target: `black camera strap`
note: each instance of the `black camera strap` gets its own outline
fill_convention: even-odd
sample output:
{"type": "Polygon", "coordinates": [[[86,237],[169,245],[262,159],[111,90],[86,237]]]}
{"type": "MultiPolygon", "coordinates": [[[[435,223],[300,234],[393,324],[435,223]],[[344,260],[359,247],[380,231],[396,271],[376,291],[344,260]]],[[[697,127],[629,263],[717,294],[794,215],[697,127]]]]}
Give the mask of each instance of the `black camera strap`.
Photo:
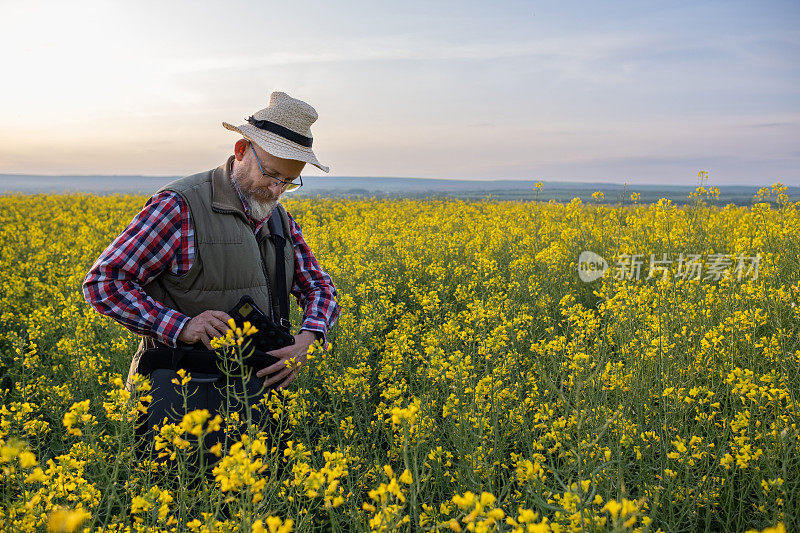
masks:
{"type": "Polygon", "coordinates": [[[287,332],[291,330],[291,324],[289,318],[289,310],[288,291],[286,285],[286,273],[284,248],[286,240],[281,214],[277,208],[275,208],[268,222],[268,226],[270,233],[270,239],[274,245],[276,262],[275,269],[276,274],[277,306],[278,313],[276,319],[277,324],[287,332]]]}

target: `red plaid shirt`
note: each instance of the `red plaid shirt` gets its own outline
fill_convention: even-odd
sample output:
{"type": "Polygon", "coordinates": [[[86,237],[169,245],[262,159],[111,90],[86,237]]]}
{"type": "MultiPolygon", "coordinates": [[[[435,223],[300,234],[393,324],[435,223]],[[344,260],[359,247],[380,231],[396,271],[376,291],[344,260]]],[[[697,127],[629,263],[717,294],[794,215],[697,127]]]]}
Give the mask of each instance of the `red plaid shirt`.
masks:
{"type": "MultiPolygon", "coordinates": [[[[84,280],[83,293],[86,301],[100,313],[112,317],[134,333],[153,337],[170,346],[176,346],[179,334],[189,317],[151,298],[141,288],[166,270],[178,275],[188,272],[193,263],[195,254],[194,231],[188,206],[178,194],[168,191],[154,195],[128,226],[98,258],[84,280]]],[[[337,293],[329,275],[323,271],[304,239],[301,229],[289,214],[291,240],[294,248],[295,266],[294,282],[291,291],[304,313],[300,330],[320,332],[324,337],[339,315],[339,307],[335,300],[337,293]]],[[[250,221],[255,234],[267,222],[267,218],[260,221],[250,221]]],[[[244,211],[249,215],[249,207],[243,198],[244,211]]]]}

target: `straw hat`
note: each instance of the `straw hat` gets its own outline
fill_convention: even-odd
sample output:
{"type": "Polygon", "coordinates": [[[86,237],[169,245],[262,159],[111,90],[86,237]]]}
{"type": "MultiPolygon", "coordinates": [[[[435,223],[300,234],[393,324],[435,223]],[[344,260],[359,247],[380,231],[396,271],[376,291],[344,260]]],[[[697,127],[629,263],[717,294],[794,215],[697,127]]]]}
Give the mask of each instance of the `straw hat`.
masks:
{"type": "Polygon", "coordinates": [[[262,109],[247,119],[247,123],[237,127],[226,122],[222,123],[225,128],[238,133],[255,143],[263,149],[276,157],[301,161],[312,164],[325,172],[329,172],[329,167],[322,165],[317,159],[311,148],[313,139],[310,128],[319,116],[314,108],[306,102],[293,98],[282,92],[277,91],[271,93],[268,107],[262,109]]]}

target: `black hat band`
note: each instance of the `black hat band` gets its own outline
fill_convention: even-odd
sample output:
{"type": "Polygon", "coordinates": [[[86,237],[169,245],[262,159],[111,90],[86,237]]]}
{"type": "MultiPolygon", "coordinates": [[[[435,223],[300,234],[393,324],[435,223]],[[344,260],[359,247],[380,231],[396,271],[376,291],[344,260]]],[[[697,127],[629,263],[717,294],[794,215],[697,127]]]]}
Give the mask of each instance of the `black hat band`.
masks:
{"type": "Polygon", "coordinates": [[[279,124],[269,121],[256,119],[252,116],[247,118],[247,122],[259,129],[271,132],[302,146],[311,148],[313,140],[312,138],[301,135],[279,124]]]}

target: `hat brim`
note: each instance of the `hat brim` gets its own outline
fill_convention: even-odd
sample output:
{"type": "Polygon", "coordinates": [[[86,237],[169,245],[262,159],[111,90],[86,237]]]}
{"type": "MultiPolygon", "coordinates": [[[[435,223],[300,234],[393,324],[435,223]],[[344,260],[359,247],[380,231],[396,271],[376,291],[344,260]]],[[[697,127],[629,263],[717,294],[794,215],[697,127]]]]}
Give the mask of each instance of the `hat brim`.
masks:
{"type": "Polygon", "coordinates": [[[222,122],[223,127],[227,129],[238,133],[256,144],[267,152],[276,157],[301,161],[315,166],[328,174],[330,168],[320,163],[311,149],[300,145],[271,132],[259,129],[249,123],[239,126],[235,126],[226,122],[222,122]]]}

